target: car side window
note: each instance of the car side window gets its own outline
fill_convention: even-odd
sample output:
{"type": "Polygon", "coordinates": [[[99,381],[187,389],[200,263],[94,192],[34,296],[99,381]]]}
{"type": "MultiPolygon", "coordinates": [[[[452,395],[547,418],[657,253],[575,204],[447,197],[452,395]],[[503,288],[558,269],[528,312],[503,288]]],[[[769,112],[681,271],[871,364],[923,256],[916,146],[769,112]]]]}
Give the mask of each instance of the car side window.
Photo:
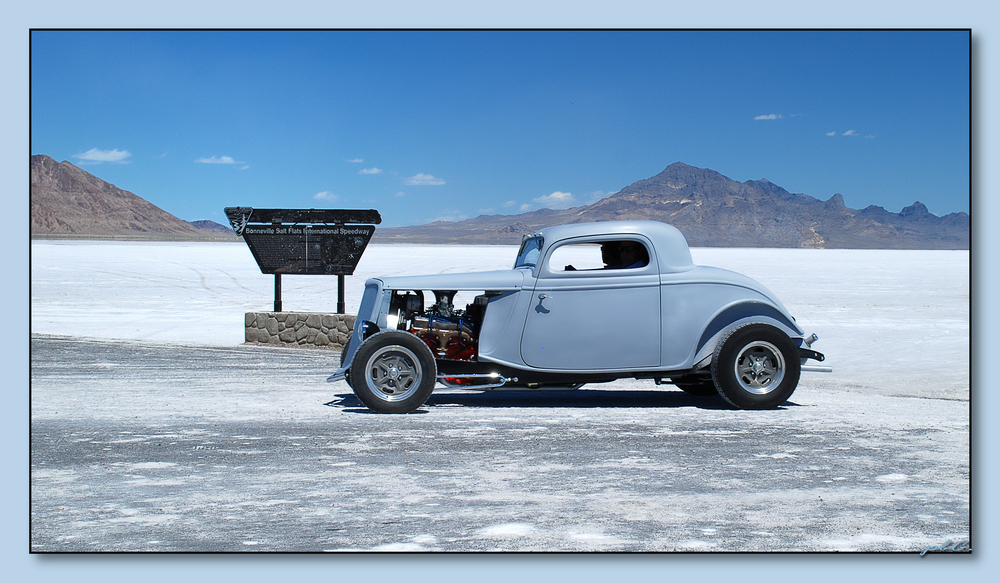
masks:
{"type": "Polygon", "coordinates": [[[612,241],[565,244],[555,249],[550,256],[548,264],[549,271],[554,273],[580,271],[614,270],[638,268],[649,264],[649,252],[641,242],[633,240],[615,240],[612,241]]]}
{"type": "Polygon", "coordinates": [[[648,251],[644,245],[637,241],[631,241],[628,240],[619,242],[618,251],[619,263],[611,268],[631,269],[645,267],[649,262],[649,256],[648,251]]]}

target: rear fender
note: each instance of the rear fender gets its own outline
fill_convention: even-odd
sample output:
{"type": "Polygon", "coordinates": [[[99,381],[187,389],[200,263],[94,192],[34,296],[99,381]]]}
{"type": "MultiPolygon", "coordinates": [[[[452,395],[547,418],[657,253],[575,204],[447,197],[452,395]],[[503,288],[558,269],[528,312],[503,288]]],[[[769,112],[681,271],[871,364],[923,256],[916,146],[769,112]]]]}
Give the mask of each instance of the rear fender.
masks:
{"type": "Polygon", "coordinates": [[[718,343],[734,328],[747,324],[756,323],[770,325],[780,330],[794,340],[797,345],[801,344],[801,339],[803,332],[791,318],[769,304],[758,302],[743,302],[738,304],[727,306],[715,315],[703,331],[699,340],[692,368],[697,369],[710,365],[712,356],[718,343]]]}

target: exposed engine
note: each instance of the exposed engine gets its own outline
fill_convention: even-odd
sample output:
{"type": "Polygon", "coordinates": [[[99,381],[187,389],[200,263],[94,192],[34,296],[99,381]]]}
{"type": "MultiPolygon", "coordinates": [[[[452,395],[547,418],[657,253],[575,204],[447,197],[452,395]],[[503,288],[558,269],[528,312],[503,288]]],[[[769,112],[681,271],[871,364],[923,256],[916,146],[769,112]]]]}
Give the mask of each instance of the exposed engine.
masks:
{"type": "Polygon", "coordinates": [[[477,359],[479,333],[488,300],[488,295],[476,296],[472,304],[467,304],[465,310],[455,309],[452,303],[457,291],[434,291],[435,301],[432,306],[425,308],[423,292],[418,291],[404,293],[394,292],[390,312],[398,315],[397,329],[406,330],[423,340],[438,359],[473,361],[477,359]]]}

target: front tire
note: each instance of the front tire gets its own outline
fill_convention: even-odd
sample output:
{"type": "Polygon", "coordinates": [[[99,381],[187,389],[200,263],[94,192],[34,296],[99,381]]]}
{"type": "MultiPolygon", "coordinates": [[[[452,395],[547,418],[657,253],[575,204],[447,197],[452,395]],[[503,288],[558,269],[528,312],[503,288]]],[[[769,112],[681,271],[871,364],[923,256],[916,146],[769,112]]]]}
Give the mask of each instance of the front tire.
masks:
{"type": "Polygon", "coordinates": [[[800,372],[800,362],[797,348],[791,338],[775,327],[764,324],[749,324],[737,328],[730,332],[716,348],[712,362],[712,377],[719,394],[727,401],[740,409],[773,409],[785,402],[793,393],[798,383],[800,372]]]}
{"type": "Polygon", "coordinates": [[[436,366],[433,354],[424,342],[407,332],[391,330],[377,333],[363,342],[354,356],[351,367],[350,382],[355,394],[368,408],[379,413],[405,414],[421,406],[432,393],[436,380],[436,366]]]}

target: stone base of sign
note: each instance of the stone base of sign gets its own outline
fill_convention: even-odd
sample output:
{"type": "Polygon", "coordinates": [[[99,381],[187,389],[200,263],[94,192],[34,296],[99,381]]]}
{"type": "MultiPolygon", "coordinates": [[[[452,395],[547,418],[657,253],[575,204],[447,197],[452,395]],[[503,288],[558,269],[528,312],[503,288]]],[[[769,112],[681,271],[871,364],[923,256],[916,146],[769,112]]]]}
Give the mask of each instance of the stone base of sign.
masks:
{"type": "Polygon", "coordinates": [[[331,314],[292,312],[247,312],[245,316],[245,341],[249,344],[280,346],[316,347],[340,350],[352,332],[356,316],[345,314],[331,314]]]}

